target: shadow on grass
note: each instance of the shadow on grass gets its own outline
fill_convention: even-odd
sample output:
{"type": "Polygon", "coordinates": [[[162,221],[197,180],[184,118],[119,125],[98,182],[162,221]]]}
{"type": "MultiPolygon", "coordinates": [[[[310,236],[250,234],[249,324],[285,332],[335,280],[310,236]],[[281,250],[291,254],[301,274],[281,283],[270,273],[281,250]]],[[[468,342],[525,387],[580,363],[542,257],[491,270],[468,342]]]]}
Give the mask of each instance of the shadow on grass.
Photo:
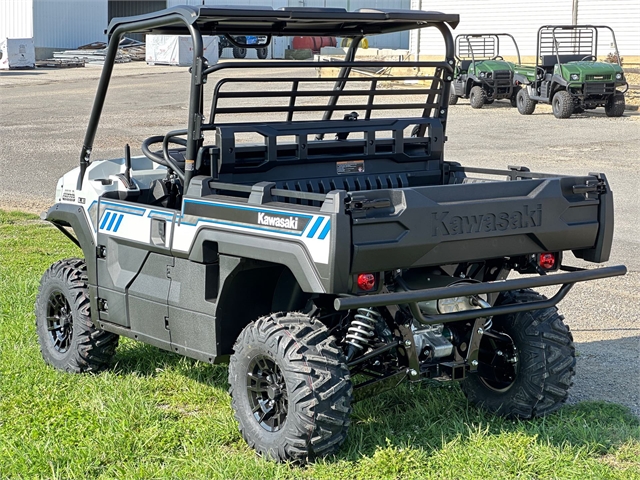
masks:
{"type": "Polygon", "coordinates": [[[206,385],[227,390],[227,365],[214,365],[201,362],[143,343],[127,339],[121,339],[121,343],[116,352],[115,360],[114,373],[121,375],[128,375],[133,374],[145,377],[156,377],[165,370],[170,369],[176,371],[180,374],[206,385]]]}
{"type": "MultiPolygon", "coordinates": [[[[542,418],[527,420],[511,420],[490,414],[469,404],[457,384],[422,383],[414,385],[403,384],[395,389],[354,404],[347,440],[336,456],[326,460],[330,463],[336,461],[359,461],[364,456],[371,457],[378,449],[390,444],[423,450],[429,454],[458,439],[464,440],[481,429],[490,437],[519,433],[534,438],[539,442],[561,448],[568,446],[583,447],[602,455],[630,440],[640,441],[640,421],[625,406],[599,401],[592,401],[565,406],[555,413],[542,418]]],[[[227,365],[213,365],[189,359],[142,343],[124,339],[117,352],[115,372],[121,375],[133,374],[148,377],[155,377],[169,368],[204,385],[227,390],[227,365]]]]}

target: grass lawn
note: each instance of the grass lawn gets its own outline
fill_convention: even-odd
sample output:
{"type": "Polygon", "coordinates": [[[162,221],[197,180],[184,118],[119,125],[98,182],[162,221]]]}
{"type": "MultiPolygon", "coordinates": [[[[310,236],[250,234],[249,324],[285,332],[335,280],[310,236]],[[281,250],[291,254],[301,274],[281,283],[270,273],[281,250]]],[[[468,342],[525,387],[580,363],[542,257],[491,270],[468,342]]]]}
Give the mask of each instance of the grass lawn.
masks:
{"type": "MultiPolygon", "coordinates": [[[[359,479],[387,478],[480,479],[513,478],[640,479],[640,423],[625,407],[599,402],[589,402],[567,407],[546,418],[523,422],[503,420],[469,406],[458,386],[408,385],[355,405],[348,438],[339,454],[306,467],[278,464],[258,459],[242,440],[233,417],[227,392],[227,367],[203,364],[127,339],[121,339],[114,370],[98,375],[73,375],[53,370],[42,362],[36,337],[33,308],[40,277],[48,266],[59,259],[81,255],[80,251],[54,228],[31,215],[0,211],[0,479],[25,478],[150,478],[265,479],[272,478],[359,479]]],[[[631,389],[640,379],[629,379],[631,389]]]]}

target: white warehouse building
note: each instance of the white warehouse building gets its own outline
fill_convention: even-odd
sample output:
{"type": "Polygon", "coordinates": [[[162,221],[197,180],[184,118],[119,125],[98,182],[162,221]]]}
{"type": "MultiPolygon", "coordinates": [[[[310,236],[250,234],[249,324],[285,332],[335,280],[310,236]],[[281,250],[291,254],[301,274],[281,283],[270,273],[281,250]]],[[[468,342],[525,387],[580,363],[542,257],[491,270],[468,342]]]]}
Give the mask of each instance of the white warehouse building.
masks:
{"type": "MultiPolygon", "coordinates": [[[[621,56],[626,58],[640,56],[640,2],[636,0],[539,0],[534,3],[515,3],[510,0],[235,0],[204,0],[205,5],[229,5],[234,3],[277,8],[290,6],[327,7],[339,7],[355,10],[362,8],[381,8],[427,10],[461,14],[461,22],[453,34],[470,33],[511,33],[516,39],[523,57],[535,55],[536,32],[540,25],[574,24],[610,25],[615,31],[621,56]]],[[[111,18],[145,13],[182,4],[201,5],[203,0],[0,0],[0,38],[34,38],[37,58],[47,58],[54,50],[71,49],[97,41],[106,41],[104,30],[111,18]]],[[[427,31],[402,32],[368,39],[371,47],[409,49],[412,53],[426,55],[442,52],[441,40],[427,31]]],[[[599,47],[599,54],[607,54],[610,47],[608,39],[601,39],[608,44],[599,47]]]]}
{"type": "MultiPolygon", "coordinates": [[[[104,32],[111,18],[142,14],[179,5],[203,5],[203,0],[0,0],[0,38],[33,38],[36,49],[36,58],[48,58],[54,50],[74,49],[82,45],[107,40],[104,32]]],[[[396,8],[409,9],[411,0],[226,0],[204,0],[205,5],[234,5],[266,6],[274,8],[307,6],[312,7],[340,7],[355,10],[362,8],[396,8]]],[[[370,46],[384,48],[398,48],[409,49],[409,32],[400,32],[370,39],[370,46]]]]}

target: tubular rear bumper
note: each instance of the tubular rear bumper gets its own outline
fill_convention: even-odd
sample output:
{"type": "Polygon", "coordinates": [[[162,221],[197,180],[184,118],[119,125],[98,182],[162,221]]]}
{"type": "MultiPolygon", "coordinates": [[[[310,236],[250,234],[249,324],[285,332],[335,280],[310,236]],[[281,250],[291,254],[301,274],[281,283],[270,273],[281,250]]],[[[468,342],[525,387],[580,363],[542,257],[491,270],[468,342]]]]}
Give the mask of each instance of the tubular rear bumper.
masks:
{"type": "Polygon", "coordinates": [[[475,283],[430,289],[398,292],[383,294],[342,297],[334,299],[334,308],[339,311],[352,309],[404,304],[408,304],[414,317],[424,324],[443,323],[472,319],[480,316],[485,317],[547,308],[556,304],[565,297],[568,292],[575,283],[580,282],[623,275],[627,273],[627,268],[621,265],[588,270],[584,270],[565,273],[490,282],[475,283]],[[437,299],[476,295],[552,285],[563,285],[553,297],[545,301],[502,305],[479,310],[472,310],[426,317],[420,310],[417,303],[437,299]]]}

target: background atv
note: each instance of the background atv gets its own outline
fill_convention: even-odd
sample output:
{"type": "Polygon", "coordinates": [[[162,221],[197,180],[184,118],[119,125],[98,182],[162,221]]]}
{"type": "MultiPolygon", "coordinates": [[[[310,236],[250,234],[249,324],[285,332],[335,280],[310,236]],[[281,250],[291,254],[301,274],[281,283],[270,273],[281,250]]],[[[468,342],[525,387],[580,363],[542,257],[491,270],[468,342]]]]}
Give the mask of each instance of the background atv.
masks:
{"type": "Polygon", "coordinates": [[[499,99],[509,99],[512,106],[516,106],[516,96],[518,88],[514,87],[513,78],[514,64],[504,60],[500,53],[500,38],[513,42],[519,65],[521,61],[518,46],[513,36],[505,33],[498,34],[478,34],[460,35],[455,38],[456,60],[456,66],[454,79],[449,100],[449,105],[455,105],[459,97],[469,98],[471,106],[478,109],[499,99]]]}
{"type": "Polygon", "coordinates": [[[268,47],[264,46],[267,37],[250,35],[243,36],[219,35],[218,51],[220,58],[225,48],[232,48],[233,57],[237,59],[246,58],[247,48],[255,48],[257,57],[260,59],[266,59],[268,55],[268,47]]]}
{"type": "Polygon", "coordinates": [[[517,99],[518,111],[525,116],[533,113],[538,102],[551,104],[556,118],[568,118],[574,113],[581,113],[585,110],[603,106],[608,117],[621,117],[625,108],[624,94],[628,88],[622,68],[614,32],[609,26],[574,25],[572,26],[542,26],[538,32],[536,67],[516,67],[514,78],[515,82],[524,86],[518,94],[517,99]],[[598,34],[603,31],[611,34],[617,64],[602,62],[597,60],[598,34]]]}
{"type": "Polygon", "coordinates": [[[500,170],[464,166],[444,159],[449,95],[454,66],[454,43],[450,28],[458,24],[459,16],[432,12],[294,8],[254,10],[249,18],[244,8],[183,6],[132,18],[114,18],[108,28],[110,40],[78,167],[59,179],[55,204],[43,216],[83,249],[84,258],[58,261],[43,275],[35,307],[38,337],[45,362],[68,372],[96,372],[108,367],[121,335],[205,362],[228,362],[232,407],[243,437],[259,454],[278,460],[304,462],[335,452],[346,439],[353,403],[407,381],[459,381],[470,402],[497,414],[524,419],[556,411],[566,399],[576,364],[571,332],[555,306],[577,282],[625,274],[624,265],[587,270],[563,264],[563,250],[592,263],[607,262],[613,238],[613,198],[604,174],[565,176],[531,172],[523,166],[500,170]],[[90,157],[122,34],[139,31],[191,33],[194,49],[186,127],[144,139],[141,155],[132,157],[126,145],[124,158],[92,161],[90,157]],[[211,35],[244,35],[254,31],[267,35],[352,37],[351,45],[336,77],[317,76],[318,62],[222,62],[209,67],[203,54],[202,32],[211,35]],[[441,33],[447,53],[440,61],[353,61],[363,36],[426,27],[441,33]],[[378,87],[379,77],[350,76],[359,67],[375,68],[400,67],[430,74],[394,77],[394,81],[419,80],[412,90],[378,87]],[[555,285],[558,291],[549,299],[530,289],[555,285]]]}

